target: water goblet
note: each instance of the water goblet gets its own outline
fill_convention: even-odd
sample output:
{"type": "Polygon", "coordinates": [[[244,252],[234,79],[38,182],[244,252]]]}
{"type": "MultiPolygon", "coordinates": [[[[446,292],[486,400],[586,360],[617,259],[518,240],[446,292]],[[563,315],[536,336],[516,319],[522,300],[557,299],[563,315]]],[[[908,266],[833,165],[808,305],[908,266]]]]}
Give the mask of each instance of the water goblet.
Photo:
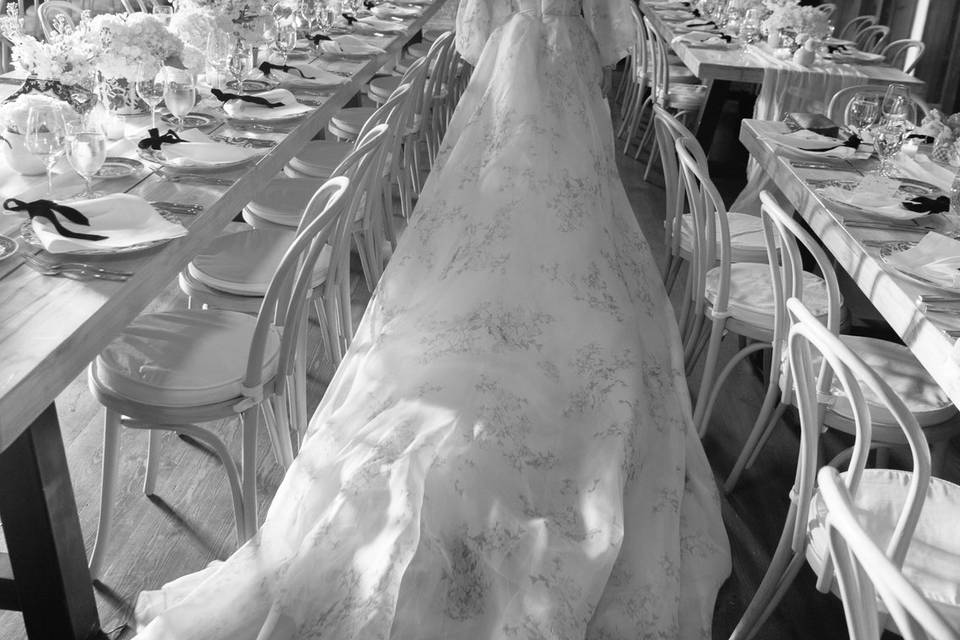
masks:
{"type": "Polygon", "coordinates": [[[881,113],[885,122],[893,124],[898,124],[904,127],[911,125],[915,119],[914,109],[909,90],[905,85],[897,83],[892,83],[887,88],[881,104],[881,113]]]}
{"type": "Polygon", "coordinates": [[[206,46],[206,53],[208,65],[213,68],[217,75],[215,83],[210,82],[220,89],[223,76],[229,72],[230,61],[234,48],[233,35],[219,30],[214,30],[208,36],[206,46]]]}
{"type": "Polygon", "coordinates": [[[237,87],[237,91],[239,95],[244,95],[244,88],[243,79],[249,69],[250,54],[244,47],[241,41],[238,40],[232,52],[228,61],[228,70],[233,77],[237,87]]]}
{"type": "Polygon", "coordinates": [[[106,158],[106,135],[100,127],[86,126],[81,122],[67,126],[66,147],[67,158],[74,171],[84,179],[85,189],[78,197],[84,199],[94,198],[99,194],[93,192],[92,183],[93,177],[101,168],[106,158]]]}
{"type": "Polygon", "coordinates": [[[859,134],[875,123],[879,113],[879,101],[878,96],[872,95],[858,94],[853,97],[847,105],[844,114],[844,125],[859,134]]]}
{"type": "Polygon", "coordinates": [[[282,56],[282,64],[286,64],[289,54],[293,51],[296,46],[297,40],[297,31],[296,26],[290,23],[285,23],[278,28],[274,45],[276,49],[282,56]]]}
{"type": "Polygon", "coordinates": [[[902,145],[904,131],[902,127],[896,124],[882,123],[873,129],[874,147],[880,161],[880,166],[878,170],[878,175],[885,177],[891,177],[891,173],[889,165],[890,159],[899,152],[902,145]]]}
{"type": "Polygon", "coordinates": [[[157,127],[156,111],[159,104],[163,99],[164,95],[164,75],[162,70],[156,65],[145,63],[141,63],[138,68],[137,75],[135,81],[135,90],[137,94],[151,109],[152,123],[153,128],[157,127]]]}
{"type": "Polygon", "coordinates": [[[332,28],[336,21],[337,12],[329,1],[322,2],[318,2],[317,17],[318,26],[321,32],[325,34],[332,28]]]}
{"type": "Polygon", "coordinates": [[[177,132],[182,131],[184,118],[193,108],[196,102],[196,81],[193,73],[187,70],[168,67],[164,70],[164,101],[167,108],[177,121],[177,132]]]}
{"type": "Polygon", "coordinates": [[[32,106],[28,114],[24,143],[28,151],[42,158],[46,168],[48,195],[52,196],[53,192],[52,171],[53,167],[65,150],[66,134],[66,126],[61,109],[54,105],[32,106]]]}

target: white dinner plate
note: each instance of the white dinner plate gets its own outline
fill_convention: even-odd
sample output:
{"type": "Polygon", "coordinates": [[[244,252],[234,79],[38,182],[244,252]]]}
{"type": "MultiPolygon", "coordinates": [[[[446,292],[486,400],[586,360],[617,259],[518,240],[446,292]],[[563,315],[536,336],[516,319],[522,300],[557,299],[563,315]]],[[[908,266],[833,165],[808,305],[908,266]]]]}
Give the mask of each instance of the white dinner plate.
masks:
{"type": "Polygon", "coordinates": [[[0,261],[10,257],[16,254],[18,247],[18,243],[13,239],[7,236],[0,234],[0,261]]]}
{"type": "MultiPolygon", "coordinates": [[[[238,157],[220,162],[209,162],[192,165],[171,162],[164,156],[163,149],[155,150],[149,149],[138,149],[138,153],[142,159],[160,165],[170,172],[187,172],[191,173],[210,172],[215,172],[238,167],[248,163],[262,155],[263,151],[261,148],[258,153],[249,153],[243,158],[238,157]]],[[[239,149],[243,147],[221,143],[226,146],[230,146],[239,149]]]]}
{"type": "Polygon", "coordinates": [[[906,251],[913,247],[918,243],[910,241],[891,241],[882,245],[880,249],[880,257],[882,262],[889,267],[897,272],[897,274],[907,279],[920,286],[930,289],[945,293],[954,294],[960,294],[960,288],[952,287],[927,278],[922,275],[904,269],[889,260],[892,255],[906,251]]]}
{"type": "MultiPolygon", "coordinates": [[[[107,255],[131,253],[146,250],[169,242],[174,238],[164,238],[158,240],[154,240],[121,247],[107,247],[100,249],[78,249],[60,252],[56,255],[107,255]]],[[[44,249],[43,244],[34,232],[31,220],[25,220],[19,228],[20,237],[25,244],[35,249],[44,249]]],[[[158,214],[168,221],[177,224],[182,224],[178,216],[155,207],[158,214]]]]}

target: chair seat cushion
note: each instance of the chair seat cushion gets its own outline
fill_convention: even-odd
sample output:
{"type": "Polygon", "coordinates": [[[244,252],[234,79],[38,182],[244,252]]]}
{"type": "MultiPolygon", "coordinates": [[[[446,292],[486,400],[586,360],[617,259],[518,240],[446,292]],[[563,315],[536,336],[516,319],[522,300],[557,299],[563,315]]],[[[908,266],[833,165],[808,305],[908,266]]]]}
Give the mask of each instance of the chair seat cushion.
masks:
{"type": "MultiPolygon", "coordinates": [[[[141,315],[101,352],[96,361],[96,373],[101,384],[117,394],[141,403],[167,407],[186,407],[220,403],[242,396],[242,382],[245,376],[250,345],[258,318],[248,314],[221,310],[179,310],[141,315]]],[[[262,372],[263,380],[270,380],[276,372],[280,343],[280,333],[273,327],[266,338],[262,372]]]]}
{"type": "MultiPolygon", "coordinates": [[[[264,295],[283,257],[296,235],[294,230],[251,229],[218,237],[196,256],[187,267],[190,275],[209,287],[237,295],[256,296],[264,295]]],[[[325,281],[330,259],[329,244],[321,250],[314,271],[313,287],[325,281]]]]}
{"type": "MultiPolygon", "coordinates": [[[[907,407],[915,416],[922,427],[938,424],[956,415],[958,411],[945,393],[907,347],[890,341],[861,336],[841,335],[841,340],[863,359],[893,390],[903,400],[907,407]]],[[[872,420],[876,423],[890,425],[896,424],[894,417],[869,388],[862,387],[869,406],[872,420]]],[[[849,401],[844,396],[840,382],[834,378],[831,391],[836,400],[832,406],[832,411],[852,420],[853,414],[849,401]]]]}
{"type": "Polygon", "coordinates": [[[246,207],[259,216],[289,226],[296,227],[307,205],[317,191],[323,184],[323,180],[314,178],[279,178],[273,180],[248,203],[246,207]]]}
{"type": "MultiPolygon", "coordinates": [[[[736,212],[727,212],[728,227],[730,232],[731,256],[731,262],[767,262],[767,255],[761,219],[757,216],[736,212]]],[[[693,216],[689,214],[684,214],[681,219],[680,229],[681,235],[680,243],[681,249],[689,254],[693,248],[693,238],[692,234],[693,216]]]]}
{"type": "Polygon", "coordinates": [[[368,85],[368,94],[372,99],[376,98],[380,102],[385,101],[399,86],[402,80],[402,76],[381,76],[371,79],[368,85]]]}
{"type": "Polygon", "coordinates": [[[432,42],[425,42],[413,43],[406,48],[406,52],[412,57],[416,59],[427,55],[432,42]]]}
{"type": "MultiPolygon", "coordinates": [[[[744,263],[730,264],[730,281],[728,311],[734,318],[753,325],[773,329],[775,304],[769,265],[760,263],[744,263]]],[[[824,316],[828,309],[826,286],[822,278],[807,272],[803,272],[803,302],[816,317],[824,316]]],[[[716,305],[720,274],[720,267],[715,267],[707,272],[705,282],[706,296],[711,305],[716,305]]]]}
{"type": "MultiPolygon", "coordinates": [[[[904,575],[956,629],[960,629],[960,539],[956,531],[956,523],[960,521],[960,486],[938,478],[931,478],[918,524],[908,551],[903,569],[904,575]]],[[[885,549],[891,538],[898,518],[907,497],[911,472],[883,469],[866,469],[854,498],[855,512],[860,523],[881,549],[885,549]]],[[[827,533],[825,526],[826,509],[819,494],[815,494],[808,519],[809,543],[806,556],[815,572],[821,573],[826,559],[829,555],[827,533]]]]}
{"type": "Polygon", "coordinates": [[[707,93],[705,85],[693,84],[670,84],[666,107],[681,110],[691,110],[699,107],[706,99],[707,93]]]}
{"type": "Polygon", "coordinates": [[[335,168],[343,161],[353,148],[353,143],[323,140],[316,140],[309,143],[289,161],[289,165],[298,172],[319,178],[326,179],[332,175],[335,168]]]}
{"type": "Polygon", "coordinates": [[[357,135],[363,127],[367,120],[372,116],[376,109],[373,107],[350,107],[342,109],[332,116],[330,121],[330,125],[338,129],[357,135]]]}

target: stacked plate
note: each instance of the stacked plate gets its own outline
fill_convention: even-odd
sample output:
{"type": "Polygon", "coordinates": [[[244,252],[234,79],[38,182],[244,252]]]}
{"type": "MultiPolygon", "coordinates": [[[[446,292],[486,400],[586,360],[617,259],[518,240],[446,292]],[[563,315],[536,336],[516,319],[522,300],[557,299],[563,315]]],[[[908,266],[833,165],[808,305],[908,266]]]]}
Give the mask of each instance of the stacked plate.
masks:
{"type": "Polygon", "coordinates": [[[304,211],[310,200],[323,183],[323,180],[303,178],[282,178],[271,181],[245,208],[243,212],[275,224],[293,228],[297,227],[304,211]]]}

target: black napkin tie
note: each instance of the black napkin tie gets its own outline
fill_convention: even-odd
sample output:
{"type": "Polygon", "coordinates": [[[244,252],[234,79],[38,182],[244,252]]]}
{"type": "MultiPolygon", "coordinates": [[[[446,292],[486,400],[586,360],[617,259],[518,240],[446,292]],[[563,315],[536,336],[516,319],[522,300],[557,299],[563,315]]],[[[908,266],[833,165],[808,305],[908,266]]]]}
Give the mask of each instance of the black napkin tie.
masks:
{"type": "Polygon", "coordinates": [[[848,50],[848,46],[845,44],[829,45],[828,43],[827,48],[829,53],[832,54],[839,53],[846,53],[848,50]]]}
{"type": "Polygon", "coordinates": [[[212,88],[211,92],[216,98],[222,102],[226,102],[230,100],[239,100],[271,108],[283,106],[283,102],[273,102],[261,97],[255,96],[242,95],[224,92],[217,88],[212,88]]]}
{"type": "Polygon", "coordinates": [[[258,68],[265,76],[269,76],[272,70],[277,70],[288,73],[295,72],[305,79],[315,79],[314,77],[306,76],[301,69],[293,66],[283,65],[279,65],[265,61],[260,64],[258,68]]]}
{"type": "Polygon", "coordinates": [[[57,212],[72,223],[83,226],[89,226],[89,220],[77,210],[50,200],[41,199],[30,202],[26,202],[13,198],[9,198],[3,201],[3,208],[10,211],[25,211],[31,219],[38,217],[48,219],[60,235],[67,238],[95,241],[104,240],[107,236],[74,232],[64,227],[56,217],[57,212]]]}
{"type": "Polygon", "coordinates": [[[348,25],[348,26],[352,26],[357,20],[357,18],[353,16],[346,13],[341,13],[342,17],[347,21],[348,25]]]}
{"type": "Polygon", "coordinates": [[[812,152],[825,152],[842,147],[849,147],[855,150],[858,149],[862,142],[859,136],[853,134],[846,141],[831,147],[817,149],[813,149],[798,147],[805,151],[812,152]]]}
{"type": "Polygon", "coordinates": [[[910,211],[920,213],[943,213],[949,211],[950,205],[950,200],[948,196],[943,195],[936,198],[932,198],[925,196],[918,196],[903,202],[901,206],[910,211]]]}
{"type": "Polygon", "coordinates": [[[173,144],[187,141],[179,137],[177,133],[171,129],[161,136],[157,127],[148,129],[149,137],[139,141],[137,146],[141,149],[147,149],[160,150],[163,144],[173,144]]]}
{"type": "Polygon", "coordinates": [[[364,0],[363,5],[366,9],[371,9],[377,6],[377,2],[374,0],[364,0]]]}
{"type": "Polygon", "coordinates": [[[310,38],[315,46],[319,45],[321,41],[332,41],[331,37],[321,33],[319,33],[314,35],[310,36],[310,38]]]}

